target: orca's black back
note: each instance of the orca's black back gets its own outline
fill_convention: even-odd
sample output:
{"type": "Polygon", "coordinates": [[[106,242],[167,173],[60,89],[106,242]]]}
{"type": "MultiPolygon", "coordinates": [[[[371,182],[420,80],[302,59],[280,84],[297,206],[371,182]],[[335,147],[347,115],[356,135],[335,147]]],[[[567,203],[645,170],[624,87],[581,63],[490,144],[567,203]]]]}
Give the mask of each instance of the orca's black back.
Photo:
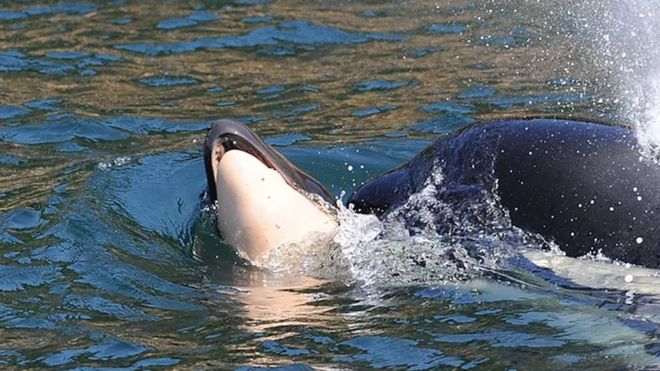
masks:
{"type": "Polygon", "coordinates": [[[571,257],[601,250],[608,257],[653,268],[660,266],[660,165],[642,157],[633,131],[627,128],[584,122],[562,120],[534,119],[485,122],[448,136],[432,144],[432,149],[399,168],[373,180],[356,191],[349,201],[355,203],[357,210],[386,212],[395,206],[402,204],[412,192],[420,191],[423,177],[428,177],[431,170],[430,161],[439,160],[442,164],[446,188],[477,184],[496,193],[502,206],[508,210],[513,225],[542,235],[554,241],[571,257]]]}
{"type": "Polygon", "coordinates": [[[544,121],[540,120],[528,123],[516,122],[508,127],[500,142],[502,152],[498,155],[496,175],[499,180],[499,193],[503,205],[508,208],[513,224],[550,237],[571,257],[601,250],[608,257],[649,267],[660,267],[660,165],[642,157],[634,133],[626,128],[586,123],[544,121]]]}

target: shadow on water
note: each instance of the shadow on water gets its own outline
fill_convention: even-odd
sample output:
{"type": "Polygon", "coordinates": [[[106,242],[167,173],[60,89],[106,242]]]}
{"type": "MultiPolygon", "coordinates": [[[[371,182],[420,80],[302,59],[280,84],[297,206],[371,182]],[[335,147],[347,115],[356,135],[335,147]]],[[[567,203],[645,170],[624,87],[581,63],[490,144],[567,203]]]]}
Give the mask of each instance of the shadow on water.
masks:
{"type": "Polygon", "coordinates": [[[104,2],[16,1],[0,5],[0,239],[0,366],[19,368],[181,368],[254,369],[271,366],[283,369],[342,368],[454,369],[491,368],[544,369],[567,368],[617,369],[650,367],[659,361],[657,295],[584,287],[523,260],[464,279],[399,285],[364,285],[348,280],[323,280],[268,272],[247,265],[219,238],[202,200],[205,185],[200,144],[211,119],[238,117],[339,197],[368,179],[411,158],[437,137],[485,118],[522,115],[585,116],[625,122],[608,66],[591,64],[579,40],[592,38],[574,25],[572,14],[543,18],[548,6],[529,7],[516,1],[477,3],[460,0],[409,3],[331,2],[302,4],[290,1],[237,0],[178,3],[119,1],[104,2]],[[554,32],[557,27],[573,30],[569,38],[554,32]]]}

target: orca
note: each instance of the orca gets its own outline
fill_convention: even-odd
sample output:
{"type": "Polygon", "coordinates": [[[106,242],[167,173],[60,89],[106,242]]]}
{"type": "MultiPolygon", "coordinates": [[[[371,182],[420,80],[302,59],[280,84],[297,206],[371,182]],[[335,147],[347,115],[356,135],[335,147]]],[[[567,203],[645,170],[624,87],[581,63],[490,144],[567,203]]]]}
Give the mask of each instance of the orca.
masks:
{"type": "Polygon", "coordinates": [[[271,147],[266,144],[250,129],[239,122],[231,120],[220,120],[213,123],[206,137],[204,148],[204,158],[209,200],[216,204],[217,228],[222,237],[242,256],[254,264],[264,266],[267,262],[268,253],[276,247],[286,244],[303,244],[316,235],[331,234],[338,226],[334,213],[334,199],[320,183],[294,165],[271,147]]]}
{"type": "Polygon", "coordinates": [[[353,192],[349,200],[357,212],[385,215],[406,202],[410,195],[420,191],[435,169],[441,169],[443,191],[437,195],[450,205],[485,191],[494,193],[494,198],[508,215],[513,226],[538,234],[553,242],[571,258],[599,252],[612,259],[649,268],[660,268],[660,164],[644,156],[633,129],[599,123],[557,119],[516,119],[481,122],[450,134],[438,140],[410,161],[367,182],[353,192]]]}

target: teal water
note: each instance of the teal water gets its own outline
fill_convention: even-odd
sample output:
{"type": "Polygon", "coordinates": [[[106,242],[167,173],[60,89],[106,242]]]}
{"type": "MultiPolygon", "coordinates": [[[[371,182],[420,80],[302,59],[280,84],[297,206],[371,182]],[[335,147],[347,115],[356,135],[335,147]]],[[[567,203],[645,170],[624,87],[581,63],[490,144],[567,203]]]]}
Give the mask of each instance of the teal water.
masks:
{"type": "MultiPolygon", "coordinates": [[[[246,265],[218,238],[202,202],[205,182],[200,146],[210,120],[237,117],[340,197],[372,176],[404,162],[441,135],[486,118],[522,116],[588,117],[625,124],[634,106],[613,71],[628,65],[625,76],[645,70],[640,57],[637,66],[626,62],[645,51],[620,41],[623,30],[611,30],[612,47],[603,49],[604,22],[585,29],[584,19],[604,9],[589,2],[530,4],[522,1],[312,2],[254,0],[173,2],[117,1],[99,2],[17,1],[0,5],[0,302],[0,368],[121,369],[324,369],[648,369],[659,364],[657,296],[625,290],[585,287],[517,258],[489,261],[486,269],[458,269],[473,261],[453,262],[406,267],[408,280],[391,278],[400,261],[371,259],[369,267],[355,260],[348,278],[320,279],[273,274],[246,265]],[[628,55],[606,63],[606,53],[628,47],[628,55]]],[[[363,235],[346,229],[348,239],[373,258],[384,256],[368,248],[397,251],[404,247],[433,261],[433,247],[448,243],[400,238],[361,244],[363,235]]],[[[507,246],[510,235],[474,236],[476,247],[507,246]]]]}

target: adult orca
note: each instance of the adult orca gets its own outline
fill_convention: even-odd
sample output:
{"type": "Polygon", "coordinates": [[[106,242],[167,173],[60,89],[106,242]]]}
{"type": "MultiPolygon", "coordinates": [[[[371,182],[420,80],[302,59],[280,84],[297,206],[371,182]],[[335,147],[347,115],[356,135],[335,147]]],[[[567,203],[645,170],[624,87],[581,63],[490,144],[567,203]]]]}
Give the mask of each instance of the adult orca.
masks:
{"type": "Polygon", "coordinates": [[[650,268],[660,268],[660,165],[644,156],[633,131],[629,128],[589,122],[554,119],[519,119],[481,122],[441,138],[410,161],[367,182],[356,190],[348,200],[358,212],[385,215],[407,202],[411,195],[421,191],[434,171],[442,171],[441,192],[436,193],[447,203],[486,191],[491,192],[514,226],[538,234],[555,243],[571,258],[600,251],[610,258],[650,268]]]}
{"type": "Polygon", "coordinates": [[[321,184],[298,168],[271,147],[264,143],[256,134],[243,124],[232,120],[220,120],[213,123],[206,137],[204,148],[204,158],[208,189],[208,199],[216,204],[217,228],[223,238],[245,258],[257,265],[266,265],[268,254],[273,248],[285,244],[302,244],[319,235],[332,234],[338,225],[332,211],[335,200],[321,184]]]}

